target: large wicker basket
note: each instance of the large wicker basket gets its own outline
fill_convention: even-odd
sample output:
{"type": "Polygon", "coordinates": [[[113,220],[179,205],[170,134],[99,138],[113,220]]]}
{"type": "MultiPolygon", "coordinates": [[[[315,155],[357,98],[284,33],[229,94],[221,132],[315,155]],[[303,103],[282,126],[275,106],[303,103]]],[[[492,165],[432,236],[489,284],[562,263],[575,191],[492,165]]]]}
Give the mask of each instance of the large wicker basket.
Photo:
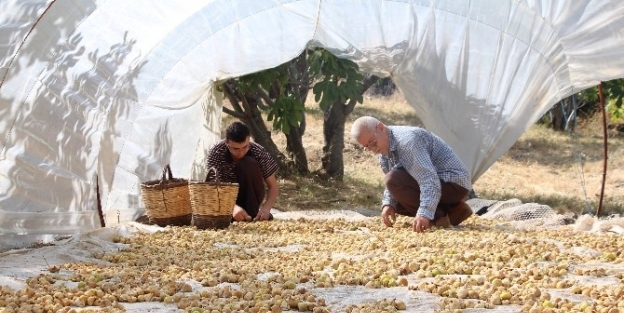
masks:
{"type": "Polygon", "coordinates": [[[159,180],[148,181],[141,184],[141,192],[147,215],[151,224],[156,224],[163,227],[168,225],[175,226],[186,226],[190,225],[192,217],[192,211],[189,196],[188,181],[180,178],[173,178],[170,166],[168,164],[164,167],[161,179],[159,180]]]}
{"type": "Polygon", "coordinates": [[[223,229],[228,227],[231,223],[233,210],[238,193],[239,185],[236,183],[221,183],[216,168],[210,168],[208,174],[213,171],[215,175],[215,182],[208,182],[209,174],[206,178],[206,181],[202,182],[198,181],[189,183],[189,190],[191,202],[193,218],[193,225],[200,229],[223,229]]]}

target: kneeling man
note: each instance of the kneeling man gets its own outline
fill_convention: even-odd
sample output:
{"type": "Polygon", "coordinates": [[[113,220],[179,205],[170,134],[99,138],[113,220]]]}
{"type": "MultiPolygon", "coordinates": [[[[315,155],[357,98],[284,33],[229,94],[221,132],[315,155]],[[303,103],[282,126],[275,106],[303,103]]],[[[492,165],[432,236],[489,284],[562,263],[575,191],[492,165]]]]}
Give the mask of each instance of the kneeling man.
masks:
{"type": "MultiPolygon", "coordinates": [[[[273,216],[270,212],[277,199],[279,192],[278,183],[275,174],[278,168],[276,162],[263,146],[250,141],[250,131],[247,125],[237,121],[229,125],[226,130],[226,138],[211,147],[206,162],[207,169],[214,167],[218,173],[220,182],[239,183],[239,190],[232,216],[235,221],[272,220],[273,216]]],[[[214,171],[209,171],[208,181],[214,181],[214,171]]]]}
{"type": "Polygon", "coordinates": [[[413,228],[414,232],[421,232],[433,226],[445,227],[458,225],[472,215],[472,209],[464,202],[472,189],[470,173],[451,148],[436,135],[421,127],[397,126],[387,126],[372,116],[362,116],[354,122],[351,129],[351,137],[366,149],[378,154],[381,167],[385,175],[385,187],[382,202],[382,221],[387,226],[392,226],[396,214],[414,217],[413,228]]]}

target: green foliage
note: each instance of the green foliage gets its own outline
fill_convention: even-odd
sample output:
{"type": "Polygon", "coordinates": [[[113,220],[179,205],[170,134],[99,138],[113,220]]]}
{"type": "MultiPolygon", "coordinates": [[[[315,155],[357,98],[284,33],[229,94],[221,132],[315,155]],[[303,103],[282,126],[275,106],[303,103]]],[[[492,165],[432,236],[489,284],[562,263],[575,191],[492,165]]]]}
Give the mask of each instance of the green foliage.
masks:
{"type": "Polygon", "coordinates": [[[603,90],[605,98],[613,101],[613,105],[618,108],[621,108],[622,106],[624,94],[624,79],[618,79],[603,83],[603,90]]]}
{"type": "MultiPolygon", "coordinates": [[[[345,103],[351,99],[363,103],[363,76],[359,71],[358,65],[352,61],[338,58],[326,50],[321,48],[308,51],[306,60],[308,64],[309,76],[317,81],[313,87],[315,99],[323,110],[333,103],[345,103]]],[[[273,102],[262,108],[267,114],[267,120],[273,122],[273,128],[286,134],[290,132],[291,127],[296,127],[304,118],[304,104],[299,101],[298,95],[291,92],[292,88],[288,88],[291,78],[288,69],[290,64],[286,63],[277,67],[244,76],[238,78],[238,88],[244,95],[249,93],[256,94],[261,89],[272,98],[273,102]]]]}
{"type": "Polygon", "coordinates": [[[623,105],[624,89],[624,79],[619,79],[607,82],[603,84],[603,92],[607,102],[606,107],[607,111],[609,114],[611,122],[616,123],[621,123],[624,119],[624,109],[623,105]]]}
{"type": "MultiPolygon", "coordinates": [[[[624,88],[624,79],[618,79],[610,81],[602,82],[603,94],[605,98],[606,108],[612,115],[610,115],[614,122],[622,119],[623,110],[624,88]]],[[[579,95],[580,100],[586,103],[598,106],[600,102],[598,89],[597,87],[593,87],[580,92],[579,95]]]]}
{"type": "Polygon", "coordinates": [[[350,99],[354,99],[359,103],[363,102],[362,88],[363,84],[363,76],[359,71],[358,65],[352,61],[338,58],[325,49],[317,49],[310,52],[308,56],[308,63],[310,71],[310,76],[320,79],[313,87],[313,91],[315,95],[315,101],[318,102],[323,110],[333,103],[345,103],[350,99]]]}
{"type": "Polygon", "coordinates": [[[243,76],[239,78],[239,87],[243,93],[255,93],[259,91],[259,88],[263,89],[266,93],[274,95],[273,103],[263,108],[267,115],[267,121],[273,121],[273,129],[282,131],[285,135],[290,132],[291,127],[296,127],[302,121],[304,113],[304,104],[297,100],[297,95],[288,92],[286,85],[291,81],[287,69],[287,63],[280,66],[255,73],[243,76]]]}
{"type": "Polygon", "coordinates": [[[277,67],[254,73],[239,77],[239,87],[243,93],[247,93],[251,92],[254,93],[258,91],[258,87],[268,91],[272,88],[278,88],[277,92],[280,93],[284,85],[288,82],[289,78],[284,65],[282,65],[277,67]]]}
{"type": "Polygon", "coordinates": [[[297,100],[291,97],[280,95],[275,101],[273,106],[268,109],[267,121],[273,121],[273,128],[276,130],[280,130],[285,134],[289,133],[291,127],[297,127],[298,123],[302,121],[304,113],[304,105],[297,100]]]}
{"type": "Polygon", "coordinates": [[[619,105],[617,99],[613,99],[608,102],[606,106],[610,119],[611,122],[616,123],[623,123],[624,121],[624,108],[622,105],[621,97],[619,100],[619,105]]]}

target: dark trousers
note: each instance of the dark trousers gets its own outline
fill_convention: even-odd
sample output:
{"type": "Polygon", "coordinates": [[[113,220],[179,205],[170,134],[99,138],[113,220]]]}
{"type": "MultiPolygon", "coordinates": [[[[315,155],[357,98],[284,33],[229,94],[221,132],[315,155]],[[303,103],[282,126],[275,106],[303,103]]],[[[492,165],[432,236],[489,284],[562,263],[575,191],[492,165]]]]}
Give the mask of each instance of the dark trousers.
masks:
{"type": "MultiPolygon", "coordinates": [[[[400,168],[389,171],[385,177],[385,183],[386,187],[390,193],[398,203],[395,210],[397,214],[414,217],[420,205],[420,199],[421,193],[419,184],[404,168],[400,168]]],[[[441,186],[441,197],[435,213],[435,220],[439,217],[447,215],[448,210],[456,206],[461,202],[465,200],[470,191],[457,184],[440,180],[441,186]]]]}
{"type": "Polygon", "coordinates": [[[246,156],[236,163],[235,170],[237,181],[239,185],[239,189],[237,197],[236,204],[241,207],[254,219],[258,213],[259,208],[263,201],[265,196],[265,192],[264,179],[260,170],[260,164],[254,157],[246,156]]]}

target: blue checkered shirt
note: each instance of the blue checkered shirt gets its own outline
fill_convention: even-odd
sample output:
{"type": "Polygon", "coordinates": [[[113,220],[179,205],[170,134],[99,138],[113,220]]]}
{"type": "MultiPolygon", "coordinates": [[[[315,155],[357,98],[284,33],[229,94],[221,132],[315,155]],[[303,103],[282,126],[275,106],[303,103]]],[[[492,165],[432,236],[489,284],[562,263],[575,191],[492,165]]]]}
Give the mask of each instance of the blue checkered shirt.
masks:
{"type": "MultiPolygon", "coordinates": [[[[404,168],[418,183],[421,189],[420,204],[417,215],[433,220],[435,212],[441,196],[441,186],[440,181],[456,183],[468,190],[472,190],[471,178],[468,170],[449,145],[436,135],[423,128],[404,126],[388,126],[390,143],[388,156],[379,155],[380,164],[384,174],[395,168],[404,168]]],[[[381,206],[390,205],[396,208],[397,202],[385,188],[381,206]]]]}

